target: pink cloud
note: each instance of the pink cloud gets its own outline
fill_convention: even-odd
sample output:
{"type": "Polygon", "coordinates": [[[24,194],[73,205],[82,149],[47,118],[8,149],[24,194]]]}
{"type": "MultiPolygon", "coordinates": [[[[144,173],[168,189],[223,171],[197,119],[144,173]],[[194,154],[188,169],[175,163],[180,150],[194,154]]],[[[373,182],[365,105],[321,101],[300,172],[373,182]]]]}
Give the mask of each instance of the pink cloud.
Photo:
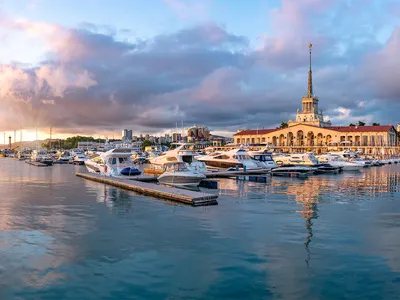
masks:
{"type": "Polygon", "coordinates": [[[213,103],[222,102],[227,99],[231,100],[228,95],[236,95],[241,93],[240,88],[241,90],[240,84],[243,75],[239,69],[234,68],[230,67],[222,68],[216,70],[204,79],[191,93],[191,97],[198,100],[202,101],[213,102],[213,103]]]}
{"type": "Polygon", "coordinates": [[[333,0],[282,0],[281,7],[273,10],[270,15],[271,33],[262,35],[262,45],[258,49],[258,57],[270,65],[283,67],[304,66],[304,62],[307,54],[307,46],[310,42],[316,45],[316,50],[321,49],[325,43],[325,37],[317,34],[314,28],[310,22],[319,15],[324,13],[332,4],[333,0]]]}
{"type": "Polygon", "coordinates": [[[400,27],[396,27],[385,45],[380,50],[368,55],[364,61],[363,69],[362,70],[364,78],[375,88],[377,97],[387,97],[398,101],[400,94],[400,89],[398,84],[398,80],[400,77],[400,58],[399,54],[400,46],[400,27]]]}

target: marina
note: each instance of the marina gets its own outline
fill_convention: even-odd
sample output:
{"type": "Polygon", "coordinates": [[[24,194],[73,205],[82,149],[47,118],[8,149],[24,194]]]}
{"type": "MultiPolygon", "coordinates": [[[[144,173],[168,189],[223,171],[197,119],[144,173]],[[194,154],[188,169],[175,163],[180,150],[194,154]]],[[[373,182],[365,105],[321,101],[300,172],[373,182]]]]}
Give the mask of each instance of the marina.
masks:
{"type": "Polygon", "coordinates": [[[129,1],[72,1],[8,0],[2,3],[0,24],[2,41],[0,79],[0,300],[328,300],[400,300],[400,191],[399,50],[398,1],[257,0],[248,2],[183,0],[129,1]]]}
{"type": "Polygon", "coordinates": [[[126,179],[114,178],[107,177],[96,174],[82,173],[77,173],[76,175],[85,179],[91,180],[130,190],[149,196],[159,197],[160,198],[180,202],[194,206],[201,206],[214,205],[218,204],[217,200],[218,196],[216,195],[193,191],[163,186],[144,182],[126,179]]]}
{"type": "MultiPolygon", "coordinates": [[[[396,279],[399,275],[399,227],[396,219],[399,214],[400,188],[400,166],[396,164],[365,168],[357,172],[346,172],[336,175],[319,175],[306,178],[272,177],[263,182],[224,178],[218,179],[218,190],[200,188],[203,193],[218,195],[218,205],[197,207],[141,194],[131,190],[79,177],[75,173],[86,173],[85,166],[58,163],[48,168],[36,168],[23,162],[5,158],[0,158],[0,225],[2,229],[0,236],[1,252],[0,263],[4,272],[0,274],[0,297],[7,299],[19,295],[26,299],[51,296],[59,298],[68,293],[69,298],[99,299],[107,291],[121,289],[128,293],[122,286],[143,286],[134,292],[139,298],[205,298],[234,298],[243,291],[250,291],[254,298],[263,299],[266,294],[273,293],[288,299],[317,299],[323,289],[333,300],[341,297],[341,289],[331,289],[332,284],[343,286],[351,298],[375,299],[381,297],[393,300],[400,292],[396,279]]],[[[130,179],[127,183],[140,184],[130,179]]]]}

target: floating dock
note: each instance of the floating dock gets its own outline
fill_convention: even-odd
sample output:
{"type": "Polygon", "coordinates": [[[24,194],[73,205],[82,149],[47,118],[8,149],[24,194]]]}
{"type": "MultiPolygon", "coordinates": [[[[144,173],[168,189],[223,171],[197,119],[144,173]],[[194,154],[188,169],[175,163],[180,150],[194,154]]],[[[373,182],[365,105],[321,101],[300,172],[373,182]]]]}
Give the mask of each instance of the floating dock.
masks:
{"type": "Polygon", "coordinates": [[[51,166],[40,162],[26,161],[24,162],[30,165],[32,165],[38,167],[46,167],[51,166]]]}
{"type": "Polygon", "coordinates": [[[169,187],[152,183],[143,182],[135,180],[107,177],[92,173],[77,173],[76,175],[80,177],[98,182],[107,184],[136,192],[142,194],[183,203],[195,206],[200,206],[217,205],[217,195],[200,192],[169,187]]]}

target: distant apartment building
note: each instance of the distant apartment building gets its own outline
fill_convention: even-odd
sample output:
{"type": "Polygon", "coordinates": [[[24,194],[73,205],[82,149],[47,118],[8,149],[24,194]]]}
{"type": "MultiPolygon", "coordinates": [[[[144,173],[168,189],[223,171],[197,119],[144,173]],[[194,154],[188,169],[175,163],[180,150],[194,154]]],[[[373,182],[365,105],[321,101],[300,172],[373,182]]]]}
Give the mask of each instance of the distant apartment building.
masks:
{"type": "Polygon", "coordinates": [[[132,130],[131,130],[126,129],[122,130],[122,140],[124,141],[128,141],[126,140],[132,141],[133,137],[132,132],[132,130]]]}
{"type": "Polygon", "coordinates": [[[197,126],[195,125],[187,129],[187,138],[189,142],[204,141],[209,141],[210,139],[210,131],[207,127],[203,126],[197,126]]]}
{"type": "Polygon", "coordinates": [[[88,141],[89,142],[78,142],[78,148],[85,151],[97,148],[101,146],[101,144],[100,143],[88,141]]]}
{"type": "Polygon", "coordinates": [[[173,133],[172,136],[172,142],[177,143],[175,142],[180,142],[182,139],[182,135],[179,133],[173,133]]]}

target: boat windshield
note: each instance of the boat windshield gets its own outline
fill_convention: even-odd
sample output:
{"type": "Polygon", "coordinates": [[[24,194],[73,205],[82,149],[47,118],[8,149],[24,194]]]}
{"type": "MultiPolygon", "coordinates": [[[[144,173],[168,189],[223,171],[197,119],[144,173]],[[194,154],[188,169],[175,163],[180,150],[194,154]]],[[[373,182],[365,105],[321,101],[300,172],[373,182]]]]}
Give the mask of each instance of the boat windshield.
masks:
{"type": "Polygon", "coordinates": [[[129,159],[128,157],[117,157],[119,158],[114,157],[113,158],[109,158],[108,160],[108,164],[112,165],[116,165],[117,163],[121,164],[126,163],[130,160],[129,159]]]}
{"type": "Polygon", "coordinates": [[[129,161],[129,157],[119,157],[118,160],[120,164],[127,163],[129,161]]]}
{"type": "Polygon", "coordinates": [[[243,160],[251,160],[250,156],[246,154],[243,154],[239,155],[234,155],[233,157],[234,159],[243,160]]]}
{"type": "Polygon", "coordinates": [[[168,172],[188,171],[187,167],[186,163],[185,163],[181,162],[183,163],[179,163],[169,164],[165,165],[165,171],[168,172]]]}
{"type": "Polygon", "coordinates": [[[187,155],[185,155],[180,158],[182,158],[182,162],[183,161],[190,164],[193,160],[193,156],[187,155]]]}
{"type": "Polygon", "coordinates": [[[272,157],[269,155],[254,155],[254,159],[260,161],[273,161],[272,157]]]}

